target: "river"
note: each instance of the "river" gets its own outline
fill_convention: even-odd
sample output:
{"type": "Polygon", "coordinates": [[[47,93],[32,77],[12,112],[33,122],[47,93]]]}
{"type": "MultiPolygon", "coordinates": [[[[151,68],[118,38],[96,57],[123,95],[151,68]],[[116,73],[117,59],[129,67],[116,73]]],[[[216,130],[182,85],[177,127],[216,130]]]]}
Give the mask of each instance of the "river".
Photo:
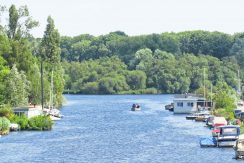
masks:
{"type": "Polygon", "coordinates": [[[43,132],[34,131],[12,132],[7,136],[0,137],[0,162],[67,162],[149,162],[211,162],[237,162],[233,159],[234,151],[232,148],[200,148],[199,143],[199,137],[212,134],[210,129],[204,127],[204,123],[185,120],[185,115],[174,115],[170,112],[164,110],[164,105],[169,103],[173,100],[173,95],[91,95],[65,95],[66,103],[61,110],[65,117],[60,121],[56,122],[52,130],[43,132]],[[140,103],[142,110],[137,112],[130,111],[132,103],[140,103]]]}

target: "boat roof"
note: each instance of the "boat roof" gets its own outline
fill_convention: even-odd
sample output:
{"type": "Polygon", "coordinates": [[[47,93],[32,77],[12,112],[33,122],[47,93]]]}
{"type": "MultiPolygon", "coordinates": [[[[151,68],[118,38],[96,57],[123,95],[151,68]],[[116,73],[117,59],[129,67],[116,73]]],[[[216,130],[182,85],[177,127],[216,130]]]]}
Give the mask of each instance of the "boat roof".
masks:
{"type": "Polygon", "coordinates": [[[175,101],[196,101],[203,100],[204,102],[205,99],[194,97],[188,97],[186,98],[176,98],[172,100],[175,101]]]}
{"type": "Polygon", "coordinates": [[[236,125],[227,125],[223,126],[220,126],[220,128],[240,128],[240,126],[236,125]]]}
{"type": "Polygon", "coordinates": [[[214,124],[219,123],[227,124],[227,122],[225,118],[223,117],[214,117],[213,122],[214,124]]]}

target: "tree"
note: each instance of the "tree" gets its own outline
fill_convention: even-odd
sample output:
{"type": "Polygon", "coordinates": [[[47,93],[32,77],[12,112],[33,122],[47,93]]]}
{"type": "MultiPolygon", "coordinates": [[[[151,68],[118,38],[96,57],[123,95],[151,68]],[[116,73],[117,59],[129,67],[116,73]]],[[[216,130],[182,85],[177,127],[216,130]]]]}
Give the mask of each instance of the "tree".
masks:
{"type": "Polygon", "coordinates": [[[16,5],[11,5],[11,6],[9,9],[9,20],[7,32],[9,38],[11,39],[18,40],[22,38],[23,37],[29,36],[29,31],[35,27],[38,26],[38,22],[33,20],[32,19],[29,15],[29,12],[27,6],[22,6],[18,9],[14,6],[16,5]]]}
{"type": "Polygon", "coordinates": [[[64,85],[63,74],[63,70],[60,61],[60,52],[61,54],[60,45],[60,37],[57,29],[55,29],[54,20],[49,16],[47,20],[48,23],[45,30],[43,38],[40,45],[40,50],[41,60],[47,62],[46,67],[45,67],[49,74],[50,82],[51,84],[51,78],[53,78],[54,92],[52,92],[55,98],[53,103],[57,106],[61,106],[63,99],[62,92],[63,94],[64,85]]]}
{"type": "Polygon", "coordinates": [[[136,71],[132,71],[128,72],[128,75],[126,76],[126,80],[128,84],[132,90],[143,89],[147,88],[146,87],[146,78],[147,78],[145,73],[144,72],[139,70],[134,70],[136,71]]]}
{"type": "Polygon", "coordinates": [[[24,106],[28,104],[28,100],[29,92],[28,94],[29,88],[29,81],[27,80],[25,75],[23,71],[19,73],[15,65],[12,68],[5,81],[6,88],[5,91],[6,103],[10,103],[12,107],[13,106],[24,106]]]}
{"type": "Polygon", "coordinates": [[[55,29],[54,20],[49,16],[47,20],[47,24],[41,44],[42,49],[43,48],[41,54],[44,61],[47,61],[52,64],[59,64],[60,62],[60,52],[61,54],[60,45],[60,36],[57,29],[55,29]]]}

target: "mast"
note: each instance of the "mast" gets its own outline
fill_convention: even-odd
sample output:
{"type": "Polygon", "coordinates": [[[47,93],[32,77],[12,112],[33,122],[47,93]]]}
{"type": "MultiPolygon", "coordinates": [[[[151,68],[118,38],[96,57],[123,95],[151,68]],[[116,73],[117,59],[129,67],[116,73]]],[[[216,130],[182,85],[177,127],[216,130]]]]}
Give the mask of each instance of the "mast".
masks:
{"type": "Polygon", "coordinates": [[[213,110],[213,105],[212,92],[212,88],[213,86],[211,82],[211,107],[212,109],[210,110],[213,110]]]}
{"type": "Polygon", "coordinates": [[[240,73],[238,69],[238,93],[242,92],[241,91],[241,86],[240,73]]]}
{"type": "Polygon", "coordinates": [[[44,105],[43,107],[44,103],[44,87],[43,89],[44,85],[43,82],[44,84],[43,79],[43,60],[41,57],[41,99],[42,111],[43,109],[44,105]]]}
{"type": "Polygon", "coordinates": [[[206,103],[205,105],[206,102],[205,97],[206,92],[205,91],[205,68],[203,68],[203,76],[204,80],[203,78],[204,82],[203,80],[204,90],[204,110],[205,108],[206,103]]]}
{"type": "Polygon", "coordinates": [[[50,98],[49,107],[51,109],[53,109],[53,71],[52,69],[51,82],[50,94],[50,98]]]}

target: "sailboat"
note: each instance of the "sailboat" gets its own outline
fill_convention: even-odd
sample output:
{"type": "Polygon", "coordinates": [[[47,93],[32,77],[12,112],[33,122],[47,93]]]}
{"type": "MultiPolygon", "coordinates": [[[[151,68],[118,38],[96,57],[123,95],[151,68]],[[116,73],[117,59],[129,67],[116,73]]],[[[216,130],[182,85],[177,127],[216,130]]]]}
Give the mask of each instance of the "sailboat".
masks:
{"type": "Polygon", "coordinates": [[[44,111],[46,114],[46,115],[50,116],[51,120],[56,121],[56,120],[60,120],[63,116],[61,115],[59,110],[54,107],[53,100],[54,102],[53,98],[54,100],[53,91],[53,72],[52,70],[51,82],[50,97],[49,103],[49,107],[44,109],[44,111]]]}

